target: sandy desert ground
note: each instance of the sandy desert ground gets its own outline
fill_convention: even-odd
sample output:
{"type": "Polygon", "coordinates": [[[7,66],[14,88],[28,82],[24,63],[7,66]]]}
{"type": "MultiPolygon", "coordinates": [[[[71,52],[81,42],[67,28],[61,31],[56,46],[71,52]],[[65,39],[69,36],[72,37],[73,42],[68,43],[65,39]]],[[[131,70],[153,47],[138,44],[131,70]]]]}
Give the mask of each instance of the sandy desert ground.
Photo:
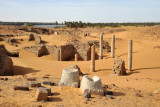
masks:
{"type": "Polygon", "coordinates": [[[25,32],[19,31],[13,32],[12,30],[3,28],[0,29],[0,34],[15,34],[21,32],[21,36],[15,37],[25,39],[19,42],[18,47],[12,46],[4,41],[0,41],[0,44],[4,44],[8,51],[18,51],[20,55],[19,58],[11,57],[14,64],[14,76],[0,76],[1,77],[6,77],[10,80],[6,81],[0,80],[0,107],[160,107],[160,26],[155,26],[151,27],[130,27],[108,28],[90,28],[78,29],[84,31],[89,31],[91,35],[86,37],[80,36],[53,35],[40,35],[45,42],[50,45],[61,45],[67,43],[65,42],[72,39],[76,39],[80,41],[95,40],[99,40],[99,35],[104,31],[104,40],[108,41],[111,46],[111,39],[112,35],[116,35],[116,43],[115,56],[120,58],[124,60],[126,69],[128,68],[128,40],[133,39],[133,72],[127,71],[127,76],[113,76],[111,75],[114,62],[114,58],[110,58],[110,53],[104,52],[104,56],[103,60],[96,60],[96,72],[90,72],[90,67],[91,61],[57,61],[50,55],[43,56],[41,57],[37,57],[33,54],[21,49],[25,46],[30,46],[35,45],[34,42],[30,42],[26,40],[28,38],[27,34],[33,32],[25,32]],[[51,101],[43,102],[38,102],[34,100],[35,92],[34,88],[29,91],[14,91],[13,86],[18,85],[24,86],[27,78],[36,77],[38,82],[42,82],[46,80],[55,82],[57,84],[59,83],[62,73],[63,69],[68,67],[72,64],[75,64],[79,66],[82,72],[90,77],[97,76],[101,78],[103,86],[108,84],[108,88],[103,88],[107,91],[113,91],[113,98],[115,99],[110,99],[105,96],[92,95],[91,101],[86,101],[81,92],[79,88],[74,88],[66,87],[60,88],[58,85],[54,86],[45,86],[52,89],[53,96],[50,96],[51,101]],[[49,78],[44,78],[42,77],[49,74],[49,78]],[[115,29],[124,29],[120,31],[115,29]],[[155,93],[155,91],[159,91],[159,93],[155,93]]]}

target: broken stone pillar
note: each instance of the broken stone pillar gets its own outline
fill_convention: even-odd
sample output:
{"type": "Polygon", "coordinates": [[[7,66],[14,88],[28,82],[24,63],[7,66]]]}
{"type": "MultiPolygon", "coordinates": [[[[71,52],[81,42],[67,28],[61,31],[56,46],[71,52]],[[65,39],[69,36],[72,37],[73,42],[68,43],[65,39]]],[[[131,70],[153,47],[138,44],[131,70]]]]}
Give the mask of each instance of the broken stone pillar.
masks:
{"type": "Polygon", "coordinates": [[[100,35],[99,50],[99,59],[103,59],[103,34],[100,35]]]}
{"type": "Polygon", "coordinates": [[[59,86],[62,86],[60,87],[65,86],[74,87],[78,87],[79,85],[79,73],[78,69],[63,69],[61,80],[59,84],[59,86]]]}
{"type": "Polygon", "coordinates": [[[114,65],[112,71],[112,73],[118,75],[118,76],[125,75],[126,75],[125,62],[122,60],[118,58],[117,57],[114,61],[114,65]]]}
{"type": "Polygon", "coordinates": [[[78,54],[75,54],[75,61],[78,61],[78,54]]]}
{"type": "Polygon", "coordinates": [[[95,45],[92,45],[91,50],[91,66],[90,70],[91,72],[95,72],[95,45]]]}
{"type": "Polygon", "coordinates": [[[13,64],[12,59],[7,56],[0,56],[0,76],[4,76],[13,75],[13,64]]]}
{"type": "Polygon", "coordinates": [[[40,44],[41,42],[41,37],[37,35],[33,36],[35,37],[35,42],[36,44],[40,44]]]}
{"type": "Polygon", "coordinates": [[[36,91],[35,98],[36,101],[46,101],[48,98],[48,91],[47,90],[42,88],[38,88],[36,91]]]}
{"type": "Polygon", "coordinates": [[[128,71],[131,71],[132,69],[132,40],[129,40],[128,45],[129,45],[128,48],[128,71]]]}
{"type": "Polygon", "coordinates": [[[84,75],[81,81],[80,90],[81,88],[82,94],[87,93],[99,95],[103,95],[104,93],[104,89],[103,91],[101,80],[98,76],[94,76],[93,78],[90,78],[86,75],[84,75]]]}
{"type": "Polygon", "coordinates": [[[111,58],[115,58],[115,35],[112,36],[111,47],[111,58]]]}
{"type": "Polygon", "coordinates": [[[62,61],[62,49],[60,47],[59,52],[59,61],[62,61]]]}

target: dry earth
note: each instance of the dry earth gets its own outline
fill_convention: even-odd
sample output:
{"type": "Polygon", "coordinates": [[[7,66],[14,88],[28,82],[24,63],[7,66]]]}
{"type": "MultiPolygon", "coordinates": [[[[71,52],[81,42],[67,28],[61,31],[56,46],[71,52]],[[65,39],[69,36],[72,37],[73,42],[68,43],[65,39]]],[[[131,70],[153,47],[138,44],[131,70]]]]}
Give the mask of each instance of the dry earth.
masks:
{"type": "Polygon", "coordinates": [[[89,31],[91,35],[86,37],[80,36],[53,35],[46,35],[40,34],[41,37],[45,44],[54,45],[61,45],[72,39],[76,39],[80,41],[95,40],[99,40],[99,35],[104,31],[104,39],[110,43],[112,35],[116,35],[116,51],[115,49],[116,56],[124,60],[126,68],[128,68],[127,62],[128,54],[128,40],[133,39],[133,71],[131,72],[127,71],[128,75],[124,76],[111,76],[114,58],[110,58],[110,53],[104,52],[104,56],[103,60],[96,60],[96,72],[90,73],[90,61],[56,61],[51,55],[47,55],[42,57],[38,57],[22,49],[25,46],[30,46],[35,45],[34,42],[28,42],[27,39],[28,38],[27,34],[32,33],[9,28],[4,28],[6,27],[0,29],[0,34],[19,34],[20,31],[20,36],[13,38],[21,38],[25,40],[18,43],[18,47],[14,47],[3,41],[0,41],[0,44],[4,44],[8,51],[19,51],[21,57],[17,58],[12,57],[14,65],[14,76],[0,76],[9,78],[9,80],[7,81],[0,80],[0,107],[55,107],[118,107],[160,107],[160,26],[154,26],[152,27],[130,27],[110,28],[106,28],[100,29],[92,28],[78,29],[84,31],[89,31]],[[104,96],[97,96],[93,95],[90,99],[92,101],[86,101],[81,92],[79,88],[73,88],[65,87],[61,88],[57,86],[46,86],[52,89],[53,96],[50,97],[51,101],[43,102],[37,102],[34,100],[35,92],[34,88],[27,92],[21,91],[14,91],[13,86],[17,85],[24,86],[27,78],[32,77],[36,77],[38,82],[42,82],[45,80],[54,81],[57,85],[60,80],[63,69],[68,67],[72,64],[77,64],[80,68],[83,73],[89,75],[89,77],[95,76],[95,75],[100,77],[103,85],[108,85],[108,88],[105,88],[106,91],[113,91],[114,95],[113,96],[114,99],[110,99],[104,96]],[[50,75],[47,79],[42,77],[47,74],[50,75]],[[158,94],[153,93],[155,90],[159,90],[158,94]]]}

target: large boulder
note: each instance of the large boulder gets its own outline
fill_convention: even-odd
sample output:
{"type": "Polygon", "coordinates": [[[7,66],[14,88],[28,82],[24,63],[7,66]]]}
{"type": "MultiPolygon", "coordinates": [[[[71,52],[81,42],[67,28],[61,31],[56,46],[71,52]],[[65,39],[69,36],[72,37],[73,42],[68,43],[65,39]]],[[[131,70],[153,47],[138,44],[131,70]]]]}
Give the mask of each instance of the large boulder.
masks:
{"type": "Polygon", "coordinates": [[[122,59],[116,58],[114,61],[114,65],[112,71],[112,73],[118,75],[118,76],[122,75],[126,75],[125,63],[122,59]]]}
{"type": "Polygon", "coordinates": [[[0,56],[0,76],[4,76],[13,75],[13,64],[12,59],[7,56],[0,56]]]}

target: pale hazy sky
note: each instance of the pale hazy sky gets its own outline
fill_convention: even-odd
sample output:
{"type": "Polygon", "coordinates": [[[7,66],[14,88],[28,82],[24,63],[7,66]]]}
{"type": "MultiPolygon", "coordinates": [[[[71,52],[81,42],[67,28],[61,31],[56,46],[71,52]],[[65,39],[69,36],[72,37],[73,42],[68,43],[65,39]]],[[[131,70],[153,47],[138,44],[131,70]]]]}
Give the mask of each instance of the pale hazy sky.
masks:
{"type": "Polygon", "coordinates": [[[160,22],[160,0],[0,0],[0,21],[22,21],[43,22],[52,22],[59,21],[57,22],[68,21],[74,21],[95,22],[160,22]]]}

